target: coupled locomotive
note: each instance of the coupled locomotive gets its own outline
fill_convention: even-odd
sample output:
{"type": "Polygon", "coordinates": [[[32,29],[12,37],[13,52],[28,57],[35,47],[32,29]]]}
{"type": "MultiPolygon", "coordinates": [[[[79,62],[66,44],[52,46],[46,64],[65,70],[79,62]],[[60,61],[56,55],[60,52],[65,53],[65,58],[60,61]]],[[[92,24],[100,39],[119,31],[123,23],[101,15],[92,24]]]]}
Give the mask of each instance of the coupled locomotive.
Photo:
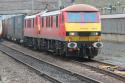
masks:
{"type": "Polygon", "coordinates": [[[89,5],[83,4],[77,4],[75,5],[69,6],[63,9],[55,11],[50,11],[42,12],[38,14],[30,16],[26,16],[24,19],[24,23],[22,33],[23,34],[21,39],[20,41],[24,44],[40,50],[44,50],[53,52],[55,54],[66,56],[72,56],[85,58],[86,57],[90,59],[96,57],[100,49],[103,45],[101,42],[101,28],[100,13],[98,9],[89,5]]]}

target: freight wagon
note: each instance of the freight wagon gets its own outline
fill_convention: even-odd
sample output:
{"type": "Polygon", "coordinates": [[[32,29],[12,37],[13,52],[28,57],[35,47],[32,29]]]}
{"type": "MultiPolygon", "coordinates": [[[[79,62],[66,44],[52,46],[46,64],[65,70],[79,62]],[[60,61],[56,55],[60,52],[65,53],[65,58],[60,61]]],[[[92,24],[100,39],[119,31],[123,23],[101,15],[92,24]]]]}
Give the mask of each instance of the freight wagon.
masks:
{"type": "Polygon", "coordinates": [[[21,15],[23,14],[19,15],[16,15],[9,18],[3,20],[3,24],[4,28],[3,33],[3,37],[11,40],[19,42],[23,42],[23,33],[24,23],[24,19],[25,15],[21,15]]]}

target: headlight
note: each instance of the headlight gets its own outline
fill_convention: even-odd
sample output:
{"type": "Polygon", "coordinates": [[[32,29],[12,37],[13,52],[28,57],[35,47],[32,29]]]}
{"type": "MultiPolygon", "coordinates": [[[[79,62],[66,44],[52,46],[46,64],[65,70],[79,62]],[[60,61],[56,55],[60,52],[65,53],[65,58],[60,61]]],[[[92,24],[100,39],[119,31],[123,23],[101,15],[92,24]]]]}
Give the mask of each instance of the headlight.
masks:
{"type": "Polygon", "coordinates": [[[96,32],[95,35],[98,35],[98,32],[96,32]]]}
{"type": "Polygon", "coordinates": [[[94,36],[98,36],[100,34],[97,32],[92,32],[91,35],[94,36]]]}
{"type": "Polygon", "coordinates": [[[77,32],[68,32],[68,36],[77,36],[77,32]]]}
{"type": "Polygon", "coordinates": [[[74,32],[70,32],[69,35],[74,36],[76,34],[74,32]]]}

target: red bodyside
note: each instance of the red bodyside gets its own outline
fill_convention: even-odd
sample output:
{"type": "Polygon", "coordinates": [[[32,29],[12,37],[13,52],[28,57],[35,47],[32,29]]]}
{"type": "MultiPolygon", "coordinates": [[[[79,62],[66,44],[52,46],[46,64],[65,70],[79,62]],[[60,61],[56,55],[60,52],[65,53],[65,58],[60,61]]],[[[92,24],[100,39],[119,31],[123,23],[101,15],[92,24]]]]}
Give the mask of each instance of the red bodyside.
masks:
{"type": "MultiPolygon", "coordinates": [[[[44,27],[42,27],[42,22],[43,24],[42,19],[43,17],[37,16],[34,18],[32,18],[32,21],[34,19],[34,22],[29,23],[28,21],[29,19],[24,19],[26,20],[25,21],[24,36],[29,37],[36,37],[48,39],[61,40],[63,41],[65,36],[66,36],[66,34],[63,21],[62,20],[62,14],[58,14],[58,27],[56,27],[56,22],[52,21],[54,20],[54,16],[52,16],[44,17],[44,23],[44,27]],[[46,26],[48,22],[49,24],[50,22],[50,26],[52,22],[52,26],[48,27],[46,26]],[[49,20],[46,21],[45,17],[46,18],[49,20]],[[31,25],[31,27],[28,27],[28,25],[31,25]],[[34,27],[33,24],[32,23],[34,23],[34,27]],[[50,19],[48,19],[49,17],[50,19]]],[[[31,19],[30,17],[30,19],[30,21],[31,19]]]]}
{"type": "Polygon", "coordinates": [[[38,16],[34,17],[36,18],[25,19],[25,23],[23,24],[25,24],[24,31],[24,36],[29,37],[37,37],[38,35],[39,33],[40,35],[40,20],[38,16]],[[32,22],[27,22],[30,20],[32,22]]]}
{"type": "MultiPolygon", "coordinates": [[[[52,27],[46,27],[46,23],[49,23],[49,21],[46,22],[46,20],[44,20],[44,27],[41,28],[40,36],[43,38],[50,39],[58,40],[62,40],[63,41],[65,36],[66,36],[65,28],[64,27],[64,23],[62,21],[62,14],[59,14],[58,17],[58,22],[59,26],[57,27],[56,28],[56,24],[53,20],[53,23],[51,20],[50,23],[52,22],[52,27]]],[[[49,17],[53,19],[54,19],[54,16],[49,17]]],[[[44,19],[45,19],[45,18],[44,17],[44,19]]]]}

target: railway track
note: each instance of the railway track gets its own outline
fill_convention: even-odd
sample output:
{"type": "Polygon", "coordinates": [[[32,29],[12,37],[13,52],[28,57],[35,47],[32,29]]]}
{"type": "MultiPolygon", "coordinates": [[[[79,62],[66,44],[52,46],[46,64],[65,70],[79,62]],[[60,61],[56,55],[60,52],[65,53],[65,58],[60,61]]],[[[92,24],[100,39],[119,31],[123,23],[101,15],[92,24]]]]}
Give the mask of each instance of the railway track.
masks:
{"type": "Polygon", "coordinates": [[[65,69],[59,67],[50,63],[45,62],[30,56],[23,53],[7,46],[0,44],[0,51],[1,51],[11,57],[26,65],[34,70],[42,76],[50,81],[54,83],[100,83],[100,81],[98,81],[89,77],[88,77],[81,75],[78,74],[65,69]]]}
{"type": "MultiPolygon", "coordinates": [[[[56,56],[50,56],[64,62],[69,63],[76,64],[77,66],[81,66],[81,67],[86,69],[90,69],[90,71],[94,71],[98,73],[103,74],[106,76],[112,77],[120,81],[125,82],[125,77],[116,73],[115,74],[113,70],[112,72],[112,69],[110,70],[110,66],[111,68],[113,67],[114,68],[117,66],[115,65],[114,65],[106,63],[93,60],[91,61],[87,61],[87,60],[83,62],[83,61],[79,59],[75,60],[77,59],[71,59],[67,58],[69,59],[65,58],[56,56]],[[107,67],[105,68],[100,68],[102,67],[100,66],[104,66],[107,67]],[[109,69],[106,69],[108,67],[109,67],[109,69]]],[[[19,49],[16,49],[16,47],[11,47],[11,45],[14,46],[13,45],[11,42],[9,47],[8,45],[9,48],[16,50],[21,50],[17,47],[19,49]]],[[[109,82],[102,81],[102,82],[109,83],[110,83],[110,80],[109,82]]],[[[27,54],[25,51],[21,51],[25,54],[26,53],[27,54]]],[[[7,44],[2,43],[6,46],[7,44]]],[[[38,59],[40,58],[36,57],[34,57],[38,59]]],[[[113,82],[111,82],[111,83],[115,83],[113,82]]],[[[105,77],[104,79],[106,80],[105,77]]],[[[98,80],[97,78],[96,80],[98,80]]],[[[9,43],[8,44],[9,46],[9,43]]]]}
{"type": "Polygon", "coordinates": [[[87,61],[83,62],[78,60],[71,60],[72,63],[80,65],[84,67],[86,67],[94,71],[96,71],[100,73],[102,73],[109,76],[113,77],[124,82],[125,82],[125,76],[121,75],[117,73],[115,73],[115,69],[116,71],[119,67],[115,65],[103,62],[102,62],[95,60],[87,61]]]}

